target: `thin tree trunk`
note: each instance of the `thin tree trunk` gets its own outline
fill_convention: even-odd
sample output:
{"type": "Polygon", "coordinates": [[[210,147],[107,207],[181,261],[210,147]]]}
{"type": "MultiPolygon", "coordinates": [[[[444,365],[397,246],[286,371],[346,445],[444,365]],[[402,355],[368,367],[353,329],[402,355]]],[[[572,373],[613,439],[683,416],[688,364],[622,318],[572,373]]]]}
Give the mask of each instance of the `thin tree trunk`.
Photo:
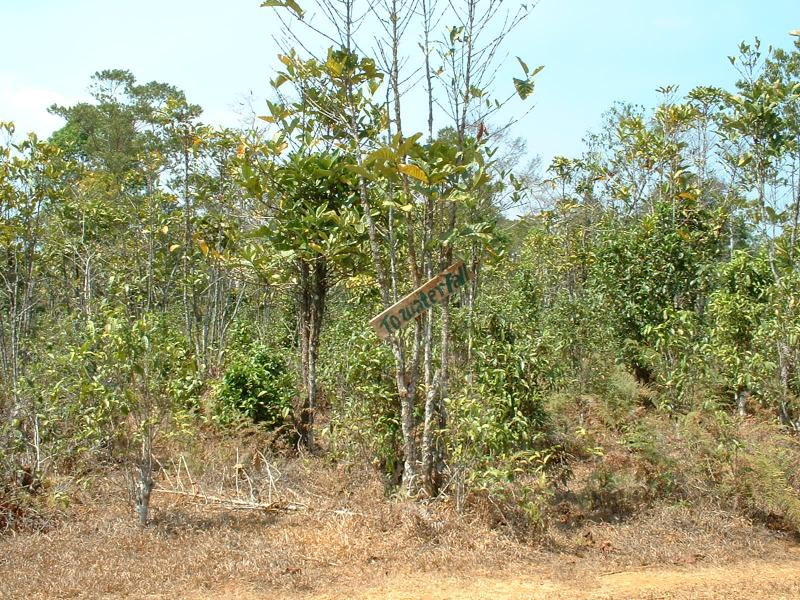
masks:
{"type": "Polygon", "coordinates": [[[423,431],[422,444],[423,449],[421,474],[423,479],[423,485],[425,490],[429,497],[433,497],[437,492],[435,484],[434,467],[434,434],[436,406],[436,400],[439,394],[440,372],[437,370],[426,392],[426,396],[423,431]]]}

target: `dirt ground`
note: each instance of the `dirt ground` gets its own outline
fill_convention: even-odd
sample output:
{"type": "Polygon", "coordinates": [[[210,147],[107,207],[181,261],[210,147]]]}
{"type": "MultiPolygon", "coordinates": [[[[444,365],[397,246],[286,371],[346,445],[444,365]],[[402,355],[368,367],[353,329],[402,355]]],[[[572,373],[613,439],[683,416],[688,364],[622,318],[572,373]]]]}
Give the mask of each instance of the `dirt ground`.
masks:
{"type": "Polygon", "coordinates": [[[476,507],[457,515],[444,503],[430,505],[385,498],[380,482],[359,472],[331,471],[311,463],[298,477],[303,476],[302,498],[292,477],[285,474],[282,492],[297,500],[305,509],[272,511],[234,510],[167,493],[154,494],[152,525],[139,529],[120,485],[88,485],[84,495],[73,494],[74,502],[65,518],[39,531],[7,532],[0,537],[0,598],[171,598],[252,600],[271,598],[329,599],[348,598],[432,599],[571,598],[800,598],[800,544],[795,536],[726,512],[677,505],[652,507],[623,519],[596,521],[566,513],[563,520],[554,520],[544,532],[520,529],[509,515],[498,514],[490,505],[476,507]]]}
{"type": "MultiPolygon", "coordinates": [[[[557,581],[533,574],[510,573],[503,575],[472,577],[465,575],[454,577],[432,575],[392,577],[379,584],[348,590],[335,589],[306,597],[323,600],[346,597],[363,600],[382,598],[399,600],[426,599],[436,600],[499,599],[589,599],[722,598],[726,599],[757,598],[800,598],[800,555],[796,559],[779,562],[751,561],[721,567],[670,569],[646,569],[588,575],[573,580],[557,581]]],[[[226,597],[251,598],[264,598],[264,595],[235,593],[226,597]]],[[[212,598],[216,597],[198,595],[197,598],[212,598]]]]}

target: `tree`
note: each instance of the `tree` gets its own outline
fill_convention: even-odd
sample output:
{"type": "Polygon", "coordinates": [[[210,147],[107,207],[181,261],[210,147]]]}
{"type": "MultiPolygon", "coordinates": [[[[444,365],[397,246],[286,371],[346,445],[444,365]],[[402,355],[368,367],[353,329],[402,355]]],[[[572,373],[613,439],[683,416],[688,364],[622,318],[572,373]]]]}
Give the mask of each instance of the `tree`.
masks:
{"type": "MultiPolygon", "coordinates": [[[[64,174],[70,167],[62,158],[58,148],[31,134],[18,144],[9,141],[0,147],[0,245],[2,260],[0,268],[0,385],[3,411],[12,425],[36,453],[35,470],[40,470],[39,436],[34,398],[24,398],[21,389],[35,337],[38,318],[44,307],[44,299],[41,294],[43,268],[41,264],[43,254],[42,241],[45,230],[45,215],[49,205],[55,202],[63,192],[64,174]]],[[[10,136],[14,133],[13,123],[0,123],[0,133],[10,136]]]]}
{"type": "MultiPolygon", "coordinates": [[[[429,137],[433,134],[434,104],[445,106],[444,114],[451,118],[456,140],[419,142],[421,135],[406,135],[403,129],[402,96],[409,76],[404,71],[404,47],[414,14],[410,7],[390,0],[369,8],[353,0],[316,3],[322,22],[292,3],[266,2],[261,6],[284,7],[330,46],[325,58],[313,55],[304,61],[291,49],[280,57],[286,69],[273,80],[276,88],[291,81],[299,100],[287,111],[286,104],[272,105],[269,120],[301,128],[305,145],[313,139],[335,140],[354,161],[361,205],[369,242],[373,270],[384,310],[397,300],[402,287],[415,286],[454,261],[454,247],[486,233],[480,223],[458,222],[474,213],[470,208],[472,190],[481,188],[487,180],[482,153],[483,122],[506,103],[492,100],[481,86],[490,84],[499,46],[509,31],[521,22],[526,10],[504,10],[504,2],[469,0],[447,15],[459,21],[434,49],[432,35],[436,11],[435,3],[425,2],[421,16],[424,35],[425,76],[429,97],[429,137]],[[372,59],[360,57],[366,42],[357,33],[372,16],[385,23],[381,70],[372,59]],[[445,85],[434,87],[438,73],[430,64],[436,48],[445,85]],[[387,102],[382,107],[375,98],[384,83],[387,102]],[[490,21],[501,22],[500,33],[488,35],[490,21]]],[[[438,491],[433,465],[443,461],[434,459],[434,430],[446,427],[444,400],[447,396],[451,351],[449,303],[443,305],[440,343],[434,348],[433,315],[418,316],[411,336],[391,335],[387,342],[392,349],[404,444],[404,489],[413,494],[422,482],[431,496],[438,491]],[[426,389],[422,465],[418,465],[417,430],[414,413],[421,375],[426,389]],[[438,356],[438,377],[434,377],[434,362],[438,356]]],[[[532,77],[541,69],[531,70],[520,60],[525,78],[515,80],[513,94],[525,98],[533,91],[532,77]]],[[[279,11],[287,36],[304,49],[309,47],[289,25],[287,17],[279,11]]],[[[470,265],[475,270],[480,261],[476,254],[470,265]]]]}
{"type": "Polygon", "coordinates": [[[247,235],[252,239],[263,239],[265,244],[257,249],[259,254],[273,254],[272,274],[292,282],[295,305],[302,388],[299,402],[294,409],[295,425],[302,445],[311,450],[314,446],[313,424],[317,401],[317,366],[320,340],[329,290],[342,275],[357,269],[362,248],[362,229],[358,212],[358,196],[346,158],[335,154],[316,154],[294,153],[279,163],[267,155],[256,163],[257,172],[252,169],[249,162],[254,156],[246,157],[243,166],[245,185],[262,207],[262,219],[266,224],[247,235]]]}

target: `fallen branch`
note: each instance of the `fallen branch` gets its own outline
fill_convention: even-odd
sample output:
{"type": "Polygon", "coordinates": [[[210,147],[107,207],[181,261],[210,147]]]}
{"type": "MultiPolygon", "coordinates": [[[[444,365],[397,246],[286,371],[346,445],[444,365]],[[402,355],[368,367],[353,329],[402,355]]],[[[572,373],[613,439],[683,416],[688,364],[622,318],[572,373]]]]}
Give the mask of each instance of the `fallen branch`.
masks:
{"type": "Polygon", "coordinates": [[[190,492],[157,487],[152,491],[161,493],[186,497],[208,504],[218,504],[230,508],[240,510],[255,510],[267,512],[289,512],[306,510],[308,506],[298,502],[293,502],[279,501],[267,503],[263,503],[233,498],[226,498],[204,494],[196,492],[190,492]]]}

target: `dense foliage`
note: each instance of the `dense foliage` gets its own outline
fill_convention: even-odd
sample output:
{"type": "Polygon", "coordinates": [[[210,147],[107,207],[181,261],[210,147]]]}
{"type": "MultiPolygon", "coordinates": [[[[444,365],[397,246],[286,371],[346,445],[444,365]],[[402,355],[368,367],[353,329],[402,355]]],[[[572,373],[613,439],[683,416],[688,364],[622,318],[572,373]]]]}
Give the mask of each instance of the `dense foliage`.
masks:
{"type": "MultiPolygon", "coordinates": [[[[127,70],[102,71],[93,77],[91,102],[51,109],[66,123],[47,140],[19,136],[5,123],[0,158],[0,459],[9,482],[23,471],[40,479],[101,457],[136,469],[137,506],[146,506],[152,481],[152,449],[164,431],[205,426],[225,428],[249,419],[313,451],[328,451],[333,458],[368,459],[387,476],[387,487],[415,495],[506,493],[512,483],[526,481],[523,505],[531,516],[541,516],[540,501],[570,477],[570,460],[603,460],[603,430],[644,467],[637,472],[600,463],[591,480],[591,499],[624,503],[625,477],[649,476],[635,499],[688,493],[669,450],[658,418],[674,424],[669,442],[709,456],[733,469],[717,481],[758,511],[777,512],[800,526],[791,454],[779,440],[800,428],[800,109],[800,46],[767,50],[743,43],[733,63],[742,76],[733,91],[701,87],[679,98],[671,87],[654,111],[618,104],[580,158],[556,157],[543,179],[507,154],[508,138],[486,132],[499,107],[470,68],[486,74],[495,54],[480,55],[479,24],[468,19],[425,50],[428,92],[444,110],[435,134],[433,100],[428,134],[404,135],[397,57],[359,57],[345,27],[333,29],[343,40],[321,59],[287,53],[261,128],[221,131],[200,122],[201,110],[171,85],[139,82],[127,70]],[[468,265],[470,285],[382,343],[367,321],[460,257],[468,265]],[[765,445],[737,436],[736,420],[755,414],[766,424],[765,445]],[[528,214],[503,211],[527,199],[528,214]]],[[[532,93],[535,71],[519,60],[524,73],[511,89],[522,100],[532,93]]],[[[388,44],[399,44],[398,31],[386,30],[388,44]]],[[[296,12],[294,2],[267,5],[296,12]]]]}

